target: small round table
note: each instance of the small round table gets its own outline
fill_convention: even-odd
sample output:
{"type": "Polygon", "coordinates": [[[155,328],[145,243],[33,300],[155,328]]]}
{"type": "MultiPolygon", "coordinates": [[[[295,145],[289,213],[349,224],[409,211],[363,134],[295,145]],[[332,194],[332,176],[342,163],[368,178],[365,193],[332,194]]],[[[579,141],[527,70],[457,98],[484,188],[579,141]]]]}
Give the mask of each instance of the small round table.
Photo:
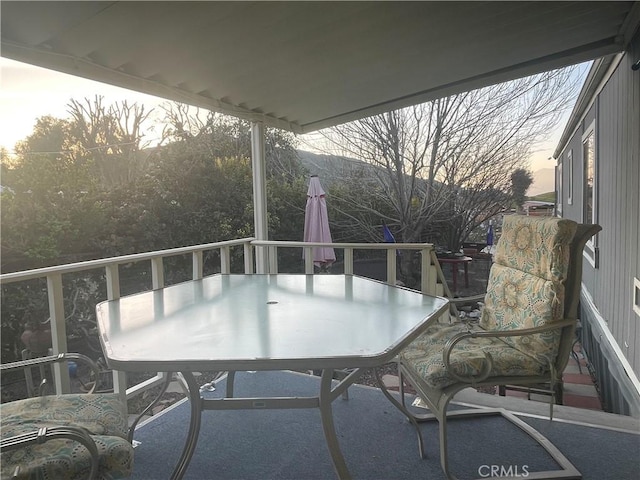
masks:
{"type": "Polygon", "coordinates": [[[453,280],[453,293],[457,293],[457,277],[459,265],[462,264],[464,265],[465,279],[465,287],[468,288],[469,287],[468,276],[468,266],[472,259],[471,257],[465,256],[461,256],[459,257],[438,257],[438,261],[442,264],[451,264],[453,280]]]}

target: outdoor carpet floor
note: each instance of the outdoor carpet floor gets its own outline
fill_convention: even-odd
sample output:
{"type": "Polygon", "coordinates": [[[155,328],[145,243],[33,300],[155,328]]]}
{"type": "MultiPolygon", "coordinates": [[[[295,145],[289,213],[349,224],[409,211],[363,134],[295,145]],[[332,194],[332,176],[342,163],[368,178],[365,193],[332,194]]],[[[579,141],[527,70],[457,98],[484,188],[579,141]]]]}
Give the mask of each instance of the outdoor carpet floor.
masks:
{"type": "MultiPolygon", "coordinates": [[[[294,410],[204,411],[197,447],[184,479],[308,480],[336,478],[323,435],[319,411],[315,409],[294,410]]],[[[378,480],[445,479],[440,466],[437,422],[421,424],[426,446],[426,459],[420,459],[414,428],[375,387],[350,386],[348,400],[337,398],[333,405],[335,424],[342,451],[352,476],[357,479],[378,480]]],[[[449,453],[453,473],[461,479],[481,477],[496,465],[526,477],[527,472],[556,469],[555,463],[539,445],[514,425],[499,416],[489,416],[449,421],[449,453]]],[[[550,439],[579,470],[585,479],[638,479],[640,474],[640,435],[632,433],[524,417],[526,421],[550,439]]],[[[137,429],[134,439],[141,442],[135,449],[133,480],[169,478],[183,447],[189,420],[189,405],[185,401],[155,417],[137,429]]],[[[237,396],[313,396],[319,388],[319,377],[289,372],[237,373],[235,388],[237,396]]],[[[224,397],[225,384],[222,380],[215,392],[206,392],[213,397],[224,397]]]]}

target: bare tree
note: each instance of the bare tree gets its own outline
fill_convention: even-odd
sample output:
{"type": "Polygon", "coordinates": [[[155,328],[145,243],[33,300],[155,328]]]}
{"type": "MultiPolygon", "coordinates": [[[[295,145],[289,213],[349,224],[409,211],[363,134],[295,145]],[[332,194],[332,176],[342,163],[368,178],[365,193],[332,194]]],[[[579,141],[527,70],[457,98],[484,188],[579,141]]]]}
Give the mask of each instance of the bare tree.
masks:
{"type": "MultiPolygon", "coordinates": [[[[428,103],[371,117],[330,129],[324,134],[330,143],[332,152],[361,159],[378,168],[371,170],[376,178],[389,208],[379,215],[379,221],[392,225],[403,243],[423,240],[433,223],[445,216],[449,232],[440,232],[450,248],[456,248],[470,231],[509,204],[511,192],[511,172],[525,166],[534,145],[546,138],[557,124],[561,115],[570,105],[577,89],[576,68],[566,68],[436,100],[428,103]]],[[[349,200],[353,205],[361,203],[361,198],[354,197],[349,200]]]]}
{"type": "Polygon", "coordinates": [[[129,181],[135,176],[144,172],[146,155],[141,152],[148,144],[143,141],[143,131],[152,111],[145,111],[144,105],[130,104],[125,100],[107,106],[103,104],[104,97],[98,95],[92,100],[85,98],[82,102],[72,99],[68,106],[68,111],[71,116],[71,137],[67,146],[76,161],[92,161],[97,172],[105,186],[118,185],[129,181]]]}
{"type": "MultiPolygon", "coordinates": [[[[166,103],[161,106],[164,112],[162,141],[174,142],[196,154],[207,155],[212,158],[229,159],[251,159],[251,135],[249,122],[241,119],[209,111],[204,111],[188,105],[177,103],[166,103]]],[[[266,153],[268,174],[288,178],[299,175],[297,157],[295,150],[295,140],[293,135],[276,129],[269,128],[266,132],[266,153]]]]}

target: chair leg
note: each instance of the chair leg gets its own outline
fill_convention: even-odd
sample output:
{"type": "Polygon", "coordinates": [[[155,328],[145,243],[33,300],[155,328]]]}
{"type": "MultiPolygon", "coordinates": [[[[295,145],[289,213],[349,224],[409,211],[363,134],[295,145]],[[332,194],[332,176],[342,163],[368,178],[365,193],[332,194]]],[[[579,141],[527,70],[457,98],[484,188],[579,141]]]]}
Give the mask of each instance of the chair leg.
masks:
{"type": "Polygon", "coordinates": [[[557,470],[551,470],[539,472],[530,472],[530,478],[543,479],[551,480],[552,479],[581,479],[582,475],[568,459],[544,436],[540,432],[517,417],[513,413],[501,408],[471,408],[473,409],[456,410],[446,413],[446,411],[441,412],[442,418],[438,418],[439,424],[441,466],[447,479],[452,480],[456,480],[456,477],[449,470],[447,431],[447,418],[453,418],[476,417],[490,415],[499,415],[523,431],[549,454],[559,467],[557,470]]]}
{"type": "Polygon", "coordinates": [[[447,416],[445,411],[442,418],[438,419],[439,427],[440,455],[440,460],[441,466],[448,480],[457,478],[451,474],[449,470],[448,454],[447,431],[447,416]]]}
{"type": "MultiPolygon", "coordinates": [[[[420,392],[420,397],[424,399],[429,406],[431,413],[419,414],[414,414],[409,411],[387,392],[383,391],[392,403],[405,414],[416,427],[419,422],[437,420],[439,425],[440,461],[442,470],[448,480],[453,480],[457,479],[450,470],[448,455],[448,421],[453,419],[485,416],[490,415],[499,415],[522,430],[551,456],[559,468],[555,470],[551,470],[540,472],[532,472],[529,478],[544,479],[581,479],[582,475],[564,455],[545,437],[538,431],[517,417],[513,413],[501,408],[481,408],[477,407],[448,411],[448,406],[455,393],[450,394],[437,400],[430,398],[427,391],[422,391],[421,384],[413,383],[412,371],[406,373],[407,380],[420,392]]],[[[561,389],[561,381],[556,386],[561,389]]],[[[423,437],[419,436],[420,442],[423,437]]],[[[553,408],[553,402],[550,403],[553,408]]]]}
{"type": "Polygon", "coordinates": [[[559,405],[563,405],[563,394],[564,390],[562,381],[558,381],[554,387],[554,391],[555,403],[559,405]]]}

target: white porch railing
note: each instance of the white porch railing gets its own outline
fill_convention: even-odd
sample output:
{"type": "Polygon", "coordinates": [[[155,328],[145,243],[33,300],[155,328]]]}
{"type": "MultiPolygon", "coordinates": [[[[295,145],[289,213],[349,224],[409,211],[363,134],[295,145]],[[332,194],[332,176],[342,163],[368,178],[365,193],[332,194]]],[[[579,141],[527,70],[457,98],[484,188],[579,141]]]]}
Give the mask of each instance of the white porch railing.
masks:
{"type": "MultiPolygon", "coordinates": [[[[314,274],[312,250],[315,246],[332,247],[343,252],[344,274],[354,274],[354,250],[386,250],[387,284],[397,284],[397,253],[400,249],[420,252],[421,274],[421,291],[426,294],[439,295],[448,294],[448,289],[442,279],[442,273],[436,260],[432,244],[406,244],[384,243],[371,244],[355,243],[312,243],[285,241],[258,241],[251,237],[235,240],[94,260],[0,275],[0,286],[36,279],[46,279],[52,339],[53,354],[67,353],[67,339],[63,292],[63,275],[92,270],[105,270],[107,300],[113,300],[121,297],[120,265],[144,262],[150,262],[151,267],[152,289],[165,287],[165,272],[164,259],[184,255],[192,255],[192,279],[203,279],[204,252],[217,251],[220,258],[220,274],[241,273],[231,271],[231,250],[238,248],[243,248],[244,273],[255,273],[254,249],[263,249],[268,260],[266,270],[258,265],[258,273],[274,273],[278,273],[278,248],[298,249],[304,252],[304,269],[306,274],[314,274]]],[[[163,382],[165,374],[161,373],[148,380],[128,388],[125,373],[113,371],[114,390],[128,399],[163,382]]],[[[54,382],[57,394],[69,392],[71,384],[67,365],[57,363],[54,367],[54,382]]]]}

